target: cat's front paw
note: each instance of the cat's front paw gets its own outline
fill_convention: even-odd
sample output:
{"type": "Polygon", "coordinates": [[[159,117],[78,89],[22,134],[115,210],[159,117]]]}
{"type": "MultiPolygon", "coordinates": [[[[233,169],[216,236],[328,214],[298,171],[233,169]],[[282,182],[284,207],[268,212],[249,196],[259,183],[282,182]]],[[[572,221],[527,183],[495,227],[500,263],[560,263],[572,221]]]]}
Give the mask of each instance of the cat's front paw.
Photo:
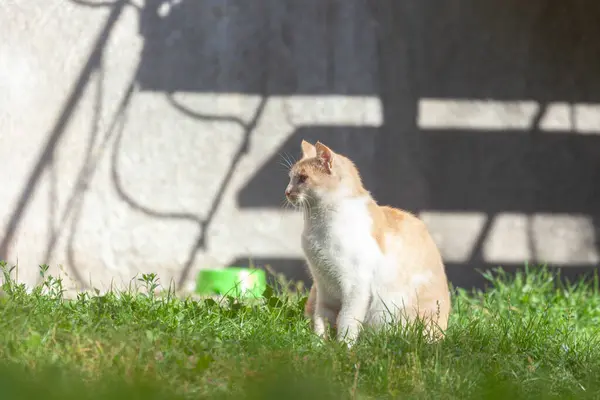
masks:
{"type": "Polygon", "coordinates": [[[316,320],[314,326],[313,330],[316,335],[323,340],[327,338],[327,327],[324,321],[322,321],[316,320]]]}
{"type": "Polygon", "coordinates": [[[344,345],[347,349],[351,349],[355,344],[356,342],[356,338],[345,338],[341,340],[342,345],[344,345]]]}
{"type": "Polygon", "coordinates": [[[345,334],[342,332],[338,332],[337,338],[338,339],[336,340],[344,345],[348,348],[352,348],[355,344],[358,338],[358,334],[359,334],[358,330],[347,330],[345,334]]]}

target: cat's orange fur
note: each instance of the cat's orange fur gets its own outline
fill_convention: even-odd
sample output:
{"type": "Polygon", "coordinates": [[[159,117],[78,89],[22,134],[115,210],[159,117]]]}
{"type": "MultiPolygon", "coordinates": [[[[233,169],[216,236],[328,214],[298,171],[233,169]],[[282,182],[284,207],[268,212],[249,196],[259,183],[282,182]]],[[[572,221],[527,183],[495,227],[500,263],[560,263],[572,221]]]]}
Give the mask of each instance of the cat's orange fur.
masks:
{"type": "Polygon", "coordinates": [[[358,170],[348,158],[336,153],[321,143],[311,144],[302,140],[302,159],[292,166],[286,195],[291,203],[305,205],[305,231],[303,235],[303,246],[314,282],[305,307],[305,314],[313,320],[317,333],[324,335],[320,320],[326,317],[335,326],[343,325],[350,333],[350,341],[354,340],[358,332],[350,317],[357,319],[362,324],[380,325],[382,320],[377,314],[390,303],[403,303],[401,313],[410,319],[420,317],[431,327],[440,328],[429,331],[437,337],[446,329],[450,310],[450,296],[442,258],[424,223],[411,213],[388,206],[379,206],[363,186],[358,170]],[[336,221],[334,216],[344,214],[344,222],[336,221]],[[386,300],[386,306],[379,305],[379,300],[386,300]],[[361,289],[362,284],[370,287],[361,289]]]}

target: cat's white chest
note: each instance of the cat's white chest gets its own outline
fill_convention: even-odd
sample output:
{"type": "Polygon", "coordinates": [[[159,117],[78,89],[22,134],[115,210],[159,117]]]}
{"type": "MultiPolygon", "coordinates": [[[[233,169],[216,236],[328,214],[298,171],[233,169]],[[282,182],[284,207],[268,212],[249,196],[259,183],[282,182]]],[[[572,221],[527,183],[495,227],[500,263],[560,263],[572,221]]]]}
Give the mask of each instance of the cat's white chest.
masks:
{"type": "Polygon", "coordinates": [[[333,289],[343,286],[350,287],[361,281],[369,280],[372,276],[374,268],[384,258],[372,234],[372,219],[368,210],[367,203],[361,199],[345,200],[335,208],[315,214],[306,220],[303,238],[303,247],[309,262],[320,280],[325,284],[333,289]]]}

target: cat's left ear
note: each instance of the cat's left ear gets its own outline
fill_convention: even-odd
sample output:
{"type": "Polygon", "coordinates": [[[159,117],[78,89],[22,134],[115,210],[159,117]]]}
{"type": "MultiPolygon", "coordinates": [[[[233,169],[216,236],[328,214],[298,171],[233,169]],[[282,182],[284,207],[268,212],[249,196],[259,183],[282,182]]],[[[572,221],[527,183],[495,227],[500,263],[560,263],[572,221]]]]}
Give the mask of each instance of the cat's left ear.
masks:
{"type": "Polygon", "coordinates": [[[302,157],[305,158],[311,158],[316,157],[316,153],[315,146],[314,146],[310,143],[304,140],[302,140],[301,145],[302,153],[302,157]]]}
{"type": "Polygon", "coordinates": [[[334,154],[332,150],[323,144],[319,142],[315,143],[316,152],[316,156],[319,161],[324,165],[330,173],[333,167],[334,158],[334,154]]]}

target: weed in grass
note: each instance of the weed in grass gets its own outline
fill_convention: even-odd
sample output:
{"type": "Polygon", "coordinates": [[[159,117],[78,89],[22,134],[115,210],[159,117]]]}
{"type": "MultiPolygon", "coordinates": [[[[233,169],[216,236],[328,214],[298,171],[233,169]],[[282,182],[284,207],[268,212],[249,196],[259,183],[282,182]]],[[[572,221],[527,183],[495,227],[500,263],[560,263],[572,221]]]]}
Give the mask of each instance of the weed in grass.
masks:
{"type": "Polygon", "coordinates": [[[81,293],[73,300],[64,299],[61,278],[47,275],[47,267],[42,266],[43,282],[30,291],[10,277],[12,271],[2,262],[3,284],[0,302],[0,397],[8,399],[137,399],[281,399],[433,398],[438,399],[580,399],[600,397],[600,347],[598,329],[600,318],[600,297],[597,280],[563,285],[548,269],[527,267],[512,277],[499,270],[484,273],[490,287],[485,291],[455,290],[453,312],[445,340],[430,345],[419,333],[419,325],[393,326],[379,332],[366,330],[351,351],[335,342],[320,343],[302,314],[306,295],[283,292],[269,287],[260,299],[243,300],[227,296],[220,301],[177,298],[170,289],[166,295],[155,295],[159,282],[155,274],[143,275],[139,278],[144,290],[110,291],[106,293],[81,293]]]}

